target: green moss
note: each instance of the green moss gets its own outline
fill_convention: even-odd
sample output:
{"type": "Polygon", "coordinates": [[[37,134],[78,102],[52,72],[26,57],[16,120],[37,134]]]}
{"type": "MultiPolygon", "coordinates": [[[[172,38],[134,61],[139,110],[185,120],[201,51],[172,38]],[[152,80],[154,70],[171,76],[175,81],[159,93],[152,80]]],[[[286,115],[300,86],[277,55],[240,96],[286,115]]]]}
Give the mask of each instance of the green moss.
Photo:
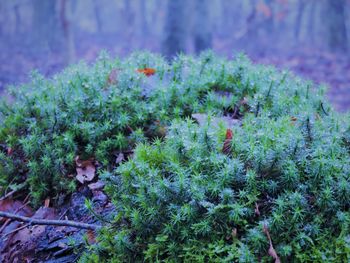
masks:
{"type": "Polygon", "coordinates": [[[49,195],[54,200],[62,193],[75,191],[75,179],[68,176],[75,173],[75,158],[78,154],[82,159],[94,158],[99,162],[98,173],[106,182],[106,191],[116,207],[116,213],[112,215],[113,224],[100,231],[97,245],[91,247],[92,253],[83,257],[80,261],[93,262],[157,261],[174,262],[268,262],[272,260],[268,253],[269,242],[263,230],[267,226],[275,249],[282,261],[302,262],[317,261],[345,261],[349,259],[349,209],[350,205],[349,158],[350,125],[347,116],[341,116],[332,111],[322,95],[325,91],[286,72],[280,72],[271,67],[255,65],[242,55],[230,60],[217,57],[208,51],[197,58],[181,55],[169,63],[158,56],[147,53],[136,53],[124,60],[113,60],[103,53],[92,66],[82,63],[72,66],[49,80],[35,73],[32,82],[12,91],[14,101],[0,106],[0,184],[2,191],[25,184],[34,204],[38,204],[49,195]],[[234,115],[241,118],[241,124],[232,128],[234,134],[228,155],[222,153],[226,130],[224,126],[199,126],[190,120],[193,113],[206,113],[212,116],[234,115]],[[135,149],[134,157],[116,168],[115,159],[119,151],[127,151],[135,149]],[[156,73],[148,77],[136,70],[148,67],[156,69],[156,73]]]}

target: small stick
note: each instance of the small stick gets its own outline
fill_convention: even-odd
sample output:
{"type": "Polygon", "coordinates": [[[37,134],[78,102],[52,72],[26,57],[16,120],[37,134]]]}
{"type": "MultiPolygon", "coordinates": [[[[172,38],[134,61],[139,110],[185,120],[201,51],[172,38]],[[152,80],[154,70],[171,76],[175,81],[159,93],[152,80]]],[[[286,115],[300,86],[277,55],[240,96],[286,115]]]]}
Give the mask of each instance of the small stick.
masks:
{"type": "Polygon", "coordinates": [[[84,229],[88,229],[93,230],[100,229],[102,226],[91,224],[82,223],[74,221],[66,220],[53,220],[39,219],[22,216],[10,213],[0,211],[0,217],[4,217],[13,219],[19,221],[28,223],[31,225],[46,225],[63,226],[67,226],[79,228],[84,229]]]}
{"type": "Polygon", "coordinates": [[[328,114],[325,109],[322,101],[320,104],[322,110],[327,117],[328,115],[328,114]]]}
{"type": "Polygon", "coordinates": [[[17,191],[21,190],[24,186],[25,185],[21,185],[20,187],[16,189],[9,192],[2,197],[1,196],[0,201],[2,201],[7,198],[11,196],[17,192],[17,191]]]}
{"type": "Polygon", "coordinates": [[[14,190],[12,190],[12,191],[8,193],[4,196],[0,198],[0,201],[2,201],[11,196],[15,193],[16,193],[18,189],[14,190]]]}
{"type": "Polygon", "coordinates": [[[17,232],[21,230],[30,226],[29,222],[28,224],[26,224],[11,231],[2,235],[2,237],[5,237],[12,234],[17,232]]]}

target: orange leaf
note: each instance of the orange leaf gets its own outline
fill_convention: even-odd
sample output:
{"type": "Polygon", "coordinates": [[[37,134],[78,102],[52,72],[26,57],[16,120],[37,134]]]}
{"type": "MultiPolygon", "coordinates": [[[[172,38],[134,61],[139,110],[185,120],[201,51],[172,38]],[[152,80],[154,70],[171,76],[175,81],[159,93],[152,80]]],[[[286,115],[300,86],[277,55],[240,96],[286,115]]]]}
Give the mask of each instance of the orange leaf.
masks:
{"type": "Polygon", "coordinates": [[[231,129],[227,129],[226,132],[225,140],[224,143],[223,148],[222,150],[224,154],[228,155],[231,151],[231,143],[233,136],[233,131],[231,129]]]}
{"type": "Polygon", "coordinates": [[[233,131],[231,129],[227,129],[226,132],[226,134],[225,139],[228,140],[232,140],[233,136],[233,131]]]}
{"type": "Polygon", "coordinates": [[[145,68],[141,69],[137,69],[138,72],[141,73],[145,74],[147,77],[154,75],[156,72],[156,70],[152,68],[145,68]]]}

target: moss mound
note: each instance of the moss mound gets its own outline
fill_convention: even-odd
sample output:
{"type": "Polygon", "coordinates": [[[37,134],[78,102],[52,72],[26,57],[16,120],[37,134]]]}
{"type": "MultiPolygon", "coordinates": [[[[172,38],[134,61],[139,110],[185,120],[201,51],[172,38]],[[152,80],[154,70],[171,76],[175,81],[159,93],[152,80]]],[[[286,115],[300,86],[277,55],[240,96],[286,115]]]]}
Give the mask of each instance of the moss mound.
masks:
{"type": "Polygon", "coordinates": [[[106,183],[106,190],[117,210],[111,217],[112,223],[99,233],[97,244],[89,248],[91,252],[82,257],[81,262],[141,262],[145,261],[186,262],[268,262],[279,259],[283,262],[346,261],[350,259],[350,172],[350,134],[348,118],[332,111],[323,97],[323,90],[286,72],[280,72],[271,67],[253,65],[244,55],[229,61],[207,52],[198,57],[180,56],[168,63],[158,56],[146,53],[137,53],[124,60],[112,60],[105,55],[101,56],[94,65],[79,64],[50,79],[36,75],[31,83],[14,91],[14,103],[1,105],[0,154],[0,185],[3,192],[23,185],[30,192],[34,204],[38,204],[48,196],[56,200],[61,194],[74,191],[77,183],[74,176],[76,168],[75,157],[96,161],[98,174],[106,183]],[[127,162],[120,165],[114,162],[119,152],[135,151],[127,162]],[[213,119],[236,119],[237,125],[228,125],[225,121],[213,123],[213,119]],[[193,120],[194,113],[204,115],[204,121],[193,120]]]}

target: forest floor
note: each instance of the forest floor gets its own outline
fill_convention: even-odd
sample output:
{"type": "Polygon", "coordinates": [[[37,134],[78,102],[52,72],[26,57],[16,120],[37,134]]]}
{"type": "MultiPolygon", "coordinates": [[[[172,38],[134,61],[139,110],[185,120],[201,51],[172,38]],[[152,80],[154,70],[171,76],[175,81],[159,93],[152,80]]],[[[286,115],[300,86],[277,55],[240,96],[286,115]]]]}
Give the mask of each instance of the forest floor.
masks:
{"type": "MultiPolygon", "coordinates": [[[[267,51],[263,48],[256,45],[251,51],[247,51],[248,56],[256,63],[274,65],[281,69],[287,69],[304,78],[312,80],[317,84],[326,84],[328,88],[327,96],[337,111],[344,112],[350,110],[350,57],[343,54],[334,54],[323,51],[317,51],[317,49],[305,48],[291,49],[279,51],[267,51]]],[[[51,75],[59,71],[66,66],[61,53],[31,51],[30,44],[19,45],[17,40],[11,41],[0,42],[0,91],[4,90],[4,87],[10,84],[17,84],[28,81],[30,72],[34,69],[37,69],[46,76],[51,75]]],[[[106,49],[113,55],[120,55],[124,56],[131,52],[130,46],[116,45],[119,42],[113,37],[106,36],[97,38],[93,36],[88,37],[84,36],[84,41],[79,41],[79,48],[76,49],[76,61],[83,59],[87,61],[93,61],[99,53],[101,49],[106,49]]],[[[232,55],[232,43],[221,41],[214,41],[213,45],[215,50],[220,54],[232,55]]],[[[146,48],[157,52],[159,43],[147,42],[146,48]]]]}

